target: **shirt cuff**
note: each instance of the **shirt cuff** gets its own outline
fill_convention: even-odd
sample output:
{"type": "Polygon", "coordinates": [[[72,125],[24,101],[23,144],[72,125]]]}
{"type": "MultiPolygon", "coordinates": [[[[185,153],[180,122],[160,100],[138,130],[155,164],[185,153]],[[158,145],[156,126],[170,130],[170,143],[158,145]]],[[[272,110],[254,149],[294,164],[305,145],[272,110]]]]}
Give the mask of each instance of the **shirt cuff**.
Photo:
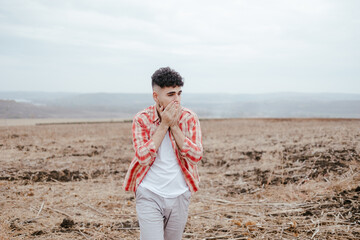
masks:
{"type": "Polygon", "coordinates": [[[154,157],[157,155],[156,151],[156,147],[154,142],[151,138],[145,145],[149,151],[151,156],[154,157]]]}

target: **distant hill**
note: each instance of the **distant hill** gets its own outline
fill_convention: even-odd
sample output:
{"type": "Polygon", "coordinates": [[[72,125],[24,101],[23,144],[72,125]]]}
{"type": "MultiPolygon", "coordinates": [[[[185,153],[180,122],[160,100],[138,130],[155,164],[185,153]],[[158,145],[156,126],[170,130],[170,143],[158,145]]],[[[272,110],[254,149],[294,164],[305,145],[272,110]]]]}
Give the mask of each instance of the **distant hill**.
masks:
{"type": "Polygon", "coordinates": [[[40,105],[35,105],[31,103],[25,102],[17,102],[13,100],[0,100],[0,118],[9,118],[7,119],[13,118],[17,119],[26,118],[67,118],[71,117],[76,118],[80,118],[85,115],[84,112],[80,112],[75,109],[69,108],[40,105]]]}
{"type": "Polygon", "coordinates": [[[0,100],[0,117],[3,118],[32,118],[36,117],[40,118],[51,117],[50,113],[46,110],[29,103],[17,102],[13,100],[0,100]]]}
{"type": "MultiPolygon", "coordinates": [[[[322,93],[280,93],[258,94],[196,94],[184,93],[182,99],[182,104],[187,107],[193,110],[201,117],[209,118],[246,117],[276,117],[283,118],[287,117],[356,118],[360,118],[360,94],[322,93]]],[[[140,110],[152,104],[153,104],[152,94],[95,93],[60,93],[38,92],[0,92],[0,118],[131,118],[140,110]]]]}

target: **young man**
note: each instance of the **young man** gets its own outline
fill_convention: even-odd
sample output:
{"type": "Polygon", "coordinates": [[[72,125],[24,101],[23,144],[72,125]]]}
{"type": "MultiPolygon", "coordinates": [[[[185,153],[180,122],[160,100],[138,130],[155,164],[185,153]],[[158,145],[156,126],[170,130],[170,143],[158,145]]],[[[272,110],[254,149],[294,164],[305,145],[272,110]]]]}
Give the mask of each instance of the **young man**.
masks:
{"type": "Polygon", "coordinates": [[[181,240],[187,219],[191,193],[198,190],[199,179],[197,167],[197,163],[202,159],[203,151],[200,124],[196,114],[180,105],[183,82],[183,78],[174,70],[167,67],[158,69],[152,76],[153,99],[156,103],[135,115],[132,126],[133,144],[135,155],[131,163],[125,178],[124,187],[125,191],[132,191],[136,193],[136,207],[140,228],[140,240],[181,240]]]}

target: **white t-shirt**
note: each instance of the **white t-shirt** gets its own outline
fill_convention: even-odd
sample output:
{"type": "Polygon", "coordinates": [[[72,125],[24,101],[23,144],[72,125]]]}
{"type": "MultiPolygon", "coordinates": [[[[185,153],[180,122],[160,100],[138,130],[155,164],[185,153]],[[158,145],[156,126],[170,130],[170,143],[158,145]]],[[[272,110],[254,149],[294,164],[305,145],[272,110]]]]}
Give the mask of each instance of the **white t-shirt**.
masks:
{"type": "Polygon", "coordinates": [[[184,178],[183,174],[176,157],[169,135],[169,131],[168,130],[158,150],[156,158],[154,162],[143,180],[140,185],[157,194],[163,197],[168,198],[173,198],[178,196],[189,190],[184,178]]]}

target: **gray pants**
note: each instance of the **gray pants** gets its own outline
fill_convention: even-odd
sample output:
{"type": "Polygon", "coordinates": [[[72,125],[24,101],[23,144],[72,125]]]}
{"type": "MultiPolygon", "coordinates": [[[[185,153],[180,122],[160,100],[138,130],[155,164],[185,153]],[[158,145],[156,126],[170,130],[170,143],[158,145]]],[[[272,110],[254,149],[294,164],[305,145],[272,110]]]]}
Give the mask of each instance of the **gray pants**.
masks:
{"type": "Polygon", "coordinates": [[[175,198],[165,198],[158,195],[143,187],[139,186],[136,192],[136,207],[140,228],[140,240],[181,240],[188,216],[188,210],[191,194],[190,190],[175,198]]]}

